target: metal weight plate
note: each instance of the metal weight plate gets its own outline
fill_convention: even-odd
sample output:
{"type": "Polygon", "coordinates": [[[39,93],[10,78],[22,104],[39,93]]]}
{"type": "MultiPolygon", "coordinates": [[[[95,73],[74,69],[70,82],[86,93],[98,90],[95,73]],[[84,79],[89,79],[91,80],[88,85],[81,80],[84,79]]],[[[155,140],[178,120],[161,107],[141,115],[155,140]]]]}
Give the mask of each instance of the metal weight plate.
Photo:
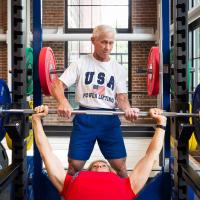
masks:
{"type": "Polygon", "coordinates": [[[148,55],[147,71],[147,75],[146,79],[148,94],[150,96],[154,96],[158,95],[159,91],[159,64],[160,60],[159,55],[159,47],[152,47],[150,50],[149,57],[148,55]]]}
{"type": "Polygon", "coordinates": [[[26,61],[27,77],[26,79],[27,85],[26,93],[28,97],[29,96],[33,94],[33,78],[32,74],[33,66],[33,49],[31,48],[26,48],[26,61]]]}
{"type": "MultiPolygon", "coordinates": [[[[9,109],[11,104],[11,99],[9,89],[6,83],[3,79],[0,79],[0,107],[4,109],[9,109]]],[[[3,117],[0,114],[0,142],[5,136],[6,132],[3,126],[3,120],[6,121],[8,120],[8,115],[3,117]]]]}
{"type": "Polygon", "coordinates": [[[51,95],[51,90],[53,82],[57,79],[58,79],[58,77],[56,73],[56,63],[53,51],[50,47],[45,47],[41,49],[39,57],[39,74],[40,82],[43,93],[47,96],[51,95]]]}
{"type": "MultiPolygon", "coordinates": [[[[8,163],[8,158],[7,153],[3,145],[0,142],[0,173],[2,169],[3,170],[8,167],[9,161],[8,163]]],[[[10,186],[8,186],[0,192],[0,199],[2,200],[6,200],[10,199],[11,185],[10,183],[10,186]]]]}
{"type": "MultiPolygon", "coordinates": [[[[196,142],[196,138],[194,132],[193,132],[189,140],[189,151],[195,151],[198,145],[197,140],[196,142]]],[[[192,106],[190,102],[189,104],[189,111],[191,114],[192,110],[192,106]]],[[[192,117],[189,118],[189,123],[192,124],[193,122],[192,121],[192,117]]]]}
{"type": "MultiPolygon", "coordinates": [[[[33,133],[32,128],[29,132],[29,134],[25,139],[27,144],[26,145],[26,149],[27,151],[31,149],[33,142],[33,133]]],[[[6,135],[6,141],[8,148],[12,150],[12,140],[9,136],[7,132],[6,135]]]]}
{"type": "MultiPolygon", "coordinates": [[[[33,144],[33,131],[31,128],[29,131],[29,134],[25,139],[27,143],[26,145],[26,149],[27,151],[30,150],[33,144]]],[[[8,134],[7,132],[6,135],[6,141],[8,148],[12,150],[12,140],[8,134]]],[[[28,104],[30,109],[33,109],[33,101],[29,101],[28,104]]],[[[30,123],[32,121],[32,117],[30,114],[29,119],[30,123]]]]}
{"type": "MultiPolygon", "coordinates": [[[[192,112],[195,113],[199,112],[200,110],[200,83],[196,88],[193,96],[192,107],[192,112]]],[[[200,144],[200,118],[196,117],[193,118],[193,123],[195,127],[195,134],[198,144],[200,144]]]]}

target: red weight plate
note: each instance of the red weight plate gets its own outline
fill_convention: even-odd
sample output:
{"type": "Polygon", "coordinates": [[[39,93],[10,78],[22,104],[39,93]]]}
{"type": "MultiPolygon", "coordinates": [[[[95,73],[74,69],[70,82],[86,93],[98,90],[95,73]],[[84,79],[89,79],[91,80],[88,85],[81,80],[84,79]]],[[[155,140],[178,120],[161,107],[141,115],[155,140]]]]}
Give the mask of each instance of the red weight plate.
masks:
{"type": "Polygon", "coordinates": [[[53,82],[57,79],[58,79],[58,77],[56,73],[56,63],[53,51],[50,47],[43,47],[40,52],[39,59],[39,77],[42,90],[44,94],[44,95],[49,96],[51,95],[51,90],[53,82]]]}
{"type": "Polygon", "coordinates": [[[146,79],[148,94],[150,96],[154,96],[158,95],[159,91],[159,47],[152,47],[150,50],[149,57],[148,55],[147,71],[147,75],[146,79]]]}

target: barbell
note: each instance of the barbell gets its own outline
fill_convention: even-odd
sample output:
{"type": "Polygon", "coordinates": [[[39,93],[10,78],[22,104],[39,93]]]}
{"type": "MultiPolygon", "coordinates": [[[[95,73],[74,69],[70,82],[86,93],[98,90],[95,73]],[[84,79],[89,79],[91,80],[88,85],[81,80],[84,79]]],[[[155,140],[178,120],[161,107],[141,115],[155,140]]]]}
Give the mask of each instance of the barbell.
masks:
{"type": "MultiPolygon", "coordinates": [[[[125,115],[125,112],[121,111],[116,111],[98,110],[72,110],[72,114],[78,114],[95,115],[125,115]]],[[[14,114],[33,114],[35,113],[34,110],[30,109],[4,109],[0,108],[0,114],[4,113],[9,114],[13,113],[14,114]]],[[[200,117],[200,113],[186,113],[168,112],[163,112],[162,115],[168,117],[200,117]]],[[[139,113],[139,117],[145,117],[149,116],[149,112],[141,111],[139,113]]],[[[57,114],[57,110],[55,109],[50,109],[49,112],[49,114],[57,114]]]]}
{"type": "MultiPolygon", "coordinates": [[[[49,47],[43,47],[40,52],[39,57],[38,69],[39,73],[40,84],[44,95],[49,96],[51,96],[52,89],[54,81],[58,79],[58,74],[64,73],[64,69],[57,69],[56,62],[56,61],[53,50],[49,47]]],[[[152,47],[150,50],[149,57],[148,55],[147,70],[146,82],[147,84],[147,91],[149,96],[154,96],[158,95],[159,91],[159,47],[152,47]]]]}

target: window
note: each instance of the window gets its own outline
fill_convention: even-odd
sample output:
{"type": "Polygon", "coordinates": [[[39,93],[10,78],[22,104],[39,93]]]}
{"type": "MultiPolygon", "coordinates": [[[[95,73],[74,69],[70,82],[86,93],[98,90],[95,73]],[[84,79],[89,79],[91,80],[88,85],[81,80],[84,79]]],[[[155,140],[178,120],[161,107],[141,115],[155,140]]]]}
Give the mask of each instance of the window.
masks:
{"type": "Polygon", "coordinates": [[[200,0],[189,0],[189,9],[198,5],[199,3],[200,5],[200,0]]]}
{"type": "Polygon", "coordinates": [[[192,57],[193,61],[193,66],[194,68],[196,73],[195,74],[195,85],[197,85],[200,81],[200,28],[198,28],[194,30],[193,33],[193,59],[192,57]]]}
{"type": "Polygon", "coordinates": [[[196,87],[200,82],[200,27],[199,27],[195,29],[191,31],[190,30],[189,37],[189,64],[191,63],[192,66],[194,70],[193,79],[193,87],[196,88],[196,87]]]}
{"type": "Polygon", "coordinates": [[[115,28],[120,29],[128,29],[129,27],[129,0],[72,0],[68,1],[66,1],[67,7],[66,9],[67,13],[66,17],[67,25],[66,29],[90,29],[100,24],[106,24],[110,25],[115,28]]]}
{"type": "MultiPolygon", "coordinates": [[[[131,30],[131,12],[131,0],[67,0],[66,5],[65,33],[91,33],[94,27],[100,24],[107,24],[117,29],[117,33],[129,33],[131,30]]],[[[90,41],[67,41],[65,47],[66,55],[65,59],[65,63],[66,67],[72,62],[76,61],[80,56],[92,53],[93,49],[92,45],[90,41]]],[[[128,86],[128,69],[129,71],[128,63],[130,62],[129,57],[131,53],[129,49],[129,41],[116,41],[111,54],[111,57],[116,60],[126,68],[127,72],[127,88],[128,86]]],[[[78,106],[74,102],[74,94],[75,88],[71,87],[68,94],[68,98],[74,108],[78,106]]]]}

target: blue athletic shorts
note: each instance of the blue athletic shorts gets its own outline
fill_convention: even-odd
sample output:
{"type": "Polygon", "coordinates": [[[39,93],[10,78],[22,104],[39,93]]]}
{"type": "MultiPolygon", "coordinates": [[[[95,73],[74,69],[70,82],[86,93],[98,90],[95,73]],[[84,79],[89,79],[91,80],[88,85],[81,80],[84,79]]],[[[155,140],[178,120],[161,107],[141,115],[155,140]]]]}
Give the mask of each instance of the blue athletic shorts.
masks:
{"type": "MultiPolygon", "coordinates": [[[[70,138],[70,142],[69,146],[68,157],[75,160],[88,160],[93,150],[96,141],[97,141],[100,149],[105,159],[118,159],[126,157],[126,152],[121,130],[119,117],[116,115],[91,115],[79,114],[74,117],[73,122],[73,127],[72,132],[70,138]]],[[[79,108],[84,110],[89,108],[79,108]]],[[[99,110],[105,110],[104,108],[99,110]]]]}

